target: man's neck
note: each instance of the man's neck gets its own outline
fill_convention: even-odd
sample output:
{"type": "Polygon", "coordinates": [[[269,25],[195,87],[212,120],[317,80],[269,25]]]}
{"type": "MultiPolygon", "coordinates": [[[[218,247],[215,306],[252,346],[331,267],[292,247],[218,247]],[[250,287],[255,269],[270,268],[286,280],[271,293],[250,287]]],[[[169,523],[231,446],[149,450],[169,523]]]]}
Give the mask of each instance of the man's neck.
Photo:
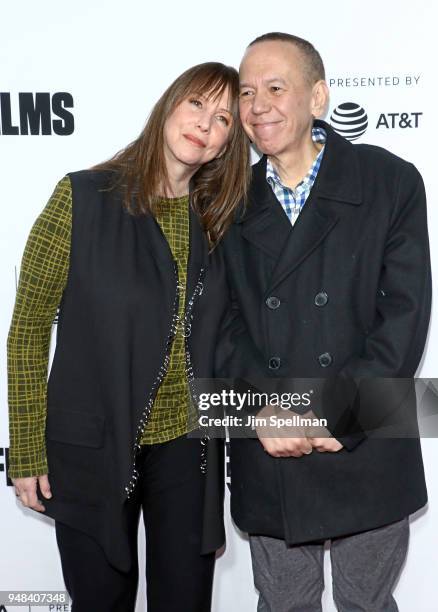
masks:
{"type": "Polygon", "coordinates": [[[307,138],[305,142],[300,146],[286,151],[278,156],[269,156],[269,159],[277,172],[283,185],[294,190],[298,184],[303,180],[323,146],[323,143],[315,143],[310,136],[310,140],[307,138]]]}

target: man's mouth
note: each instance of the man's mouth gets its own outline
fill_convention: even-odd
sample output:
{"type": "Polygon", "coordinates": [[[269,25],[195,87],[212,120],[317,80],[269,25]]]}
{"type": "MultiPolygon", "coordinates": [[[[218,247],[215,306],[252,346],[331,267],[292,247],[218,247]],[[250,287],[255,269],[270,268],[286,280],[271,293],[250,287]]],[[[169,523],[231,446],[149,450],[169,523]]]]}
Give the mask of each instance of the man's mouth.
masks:
{"type": "Polygon", "coordinates": [[[282,122],[280,121],[273,121],[269,122],[261,122],[253,123],[252,125],[253,129],[259,130],[260,129],[262,130],[270,128],[280,124],[282,122]]]}

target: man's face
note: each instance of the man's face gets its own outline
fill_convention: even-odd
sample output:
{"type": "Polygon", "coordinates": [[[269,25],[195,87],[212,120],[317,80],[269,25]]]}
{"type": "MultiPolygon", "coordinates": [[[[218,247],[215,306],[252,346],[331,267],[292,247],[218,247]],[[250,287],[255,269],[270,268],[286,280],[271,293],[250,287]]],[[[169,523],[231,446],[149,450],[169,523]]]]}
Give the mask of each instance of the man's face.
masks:
{"type": "Polygon", "coordinates": [[[265,41],[248,48],[243,58],[240,68],[241,91],[240,96],[240,115],[245,132],[261,152],[273,156],[277,156],[296,149],[309,138],[315,107],[314,89],[305,78],[303,67],[303,55],[292,43],[280,41],[265,41]]]}

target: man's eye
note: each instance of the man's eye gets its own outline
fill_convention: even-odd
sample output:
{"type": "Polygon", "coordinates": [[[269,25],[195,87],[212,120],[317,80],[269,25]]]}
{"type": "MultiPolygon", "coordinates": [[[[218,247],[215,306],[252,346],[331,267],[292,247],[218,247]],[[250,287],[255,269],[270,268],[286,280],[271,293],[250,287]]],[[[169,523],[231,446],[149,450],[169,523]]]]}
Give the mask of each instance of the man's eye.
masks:
{"type": "Polygon", "coordinates": [[[281,91],[281,87],[279,86],[271,86],[270,89],[275,93],[281,91]]]}

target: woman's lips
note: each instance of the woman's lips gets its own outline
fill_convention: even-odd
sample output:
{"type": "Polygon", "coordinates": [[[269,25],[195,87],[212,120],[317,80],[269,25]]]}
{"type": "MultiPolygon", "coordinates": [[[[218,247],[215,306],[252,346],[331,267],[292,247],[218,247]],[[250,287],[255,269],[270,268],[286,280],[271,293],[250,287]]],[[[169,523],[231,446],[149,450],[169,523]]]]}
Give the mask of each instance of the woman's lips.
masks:
{"type": "Polygon", "coordinates": [[[183,134],[184,137],[192,143],[199,147],[204,148],[206,147],[206,144],[201,140],[194,136],[190,134],[183,134]]]}

